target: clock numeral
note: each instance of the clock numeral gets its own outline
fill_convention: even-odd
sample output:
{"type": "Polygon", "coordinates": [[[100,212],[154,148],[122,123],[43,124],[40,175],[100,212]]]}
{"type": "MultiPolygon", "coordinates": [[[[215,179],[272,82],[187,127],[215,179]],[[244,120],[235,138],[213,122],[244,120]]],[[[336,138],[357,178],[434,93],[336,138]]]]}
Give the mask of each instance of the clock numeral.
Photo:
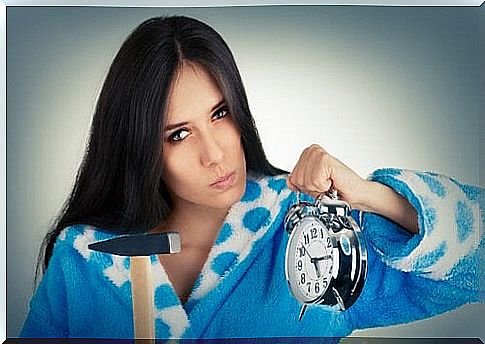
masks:
{"type": "Polygon", "coordinates": [[[327,246],[328,248],[332,247],[332,245],[330,237],[327,237],[327,246]]]}
{"type": "Polygon", "coordinates": [[[305,273],[302,273],[301,275],[301,279],[300,280],[301,284],[305,284],[305,279],[306,281],[305,277],[305,273]]]}
{"type": "Polygon", "coordinates": [[[315,285],[315,293],[319,293],[320,291],[320,286],[318,282],[316,282],[315,285]]]}
{"type": "Polygon", "coordinates": [[[322,287],[325,288],[328,286],[328,282],[327,278],[324,278],[322,282],[322,287]]]}
{"type": "Polygon", "coordinates": [[[305,250],[303,246],[298,248],[299,250],[299,256],[301,257],[305,256],[305,250]]]}
{"type": "Polygon", "coordinates": [[[307,289],[309,294],[311,291],[311,282],[308,282],[307,285],[307,289]]]}
{"type": "Polygon", "coordinates": [[[305,245],[309,244],[309,240],[310,241],[308,233],[307,232],[304,236],[304,243],[305,245]]]}
{"type": "Polygon", "coordinates": [[[324,233],[323,228],[320,228],[320,235],[323,240],[324,237],[324,233]]]}
{"type": "Polygon", "coordinates": [[[298,271],[301,271],[303,267],[303,264],[301,260],[299,260],[297,264],[297,267],[298,271]]]}
{"type": "Polygon", "coordinates": [[[317,229],[315,228],[311,228],[311,239],[313,239],[317,238],[317,229]]]}

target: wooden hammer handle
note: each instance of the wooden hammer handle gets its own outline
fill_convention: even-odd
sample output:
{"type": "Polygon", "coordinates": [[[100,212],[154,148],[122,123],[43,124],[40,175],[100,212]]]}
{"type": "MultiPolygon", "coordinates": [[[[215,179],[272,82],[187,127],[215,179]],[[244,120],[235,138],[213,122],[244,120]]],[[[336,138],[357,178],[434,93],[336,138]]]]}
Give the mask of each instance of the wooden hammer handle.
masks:
{"type": "Polygon", "coordinates": [[[133,308],[133,315],[135,334],[135,339],[155,339],[154,330],[154,296],[152,280],[152,275],[150,257],[148,256],[136,256],[134,257],[130,257],[130,267],[133,308]]]}

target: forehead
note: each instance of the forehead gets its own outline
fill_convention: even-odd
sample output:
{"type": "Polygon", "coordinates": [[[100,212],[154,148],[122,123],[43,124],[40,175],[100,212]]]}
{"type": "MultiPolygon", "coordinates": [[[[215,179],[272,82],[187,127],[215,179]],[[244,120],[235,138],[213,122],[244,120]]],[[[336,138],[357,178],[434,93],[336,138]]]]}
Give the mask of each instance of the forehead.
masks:
{"type": "Polygon", "coordinates": [[[175,78],[168,100],[168,104],[167,121],[169,122],[203,114],[207,112],[219,101],[223,98],[223,97],[215,80],[204,68],[192,63],[184,63],[179,69],[175,78]]]}

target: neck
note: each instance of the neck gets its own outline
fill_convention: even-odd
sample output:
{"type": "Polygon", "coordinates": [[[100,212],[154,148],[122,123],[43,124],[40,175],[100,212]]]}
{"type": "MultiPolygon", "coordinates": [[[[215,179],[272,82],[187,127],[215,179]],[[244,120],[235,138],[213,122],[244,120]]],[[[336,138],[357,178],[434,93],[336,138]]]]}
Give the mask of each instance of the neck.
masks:
{"type": "Polygon", "coordinates": [[[182,249],[193,248],[210,250],[218,235],[220,229],[229,209],[210,209],[195,205],[188,207],[175,207],[167,219],[156,231],[176,231],[180,233],[182,249]]]}

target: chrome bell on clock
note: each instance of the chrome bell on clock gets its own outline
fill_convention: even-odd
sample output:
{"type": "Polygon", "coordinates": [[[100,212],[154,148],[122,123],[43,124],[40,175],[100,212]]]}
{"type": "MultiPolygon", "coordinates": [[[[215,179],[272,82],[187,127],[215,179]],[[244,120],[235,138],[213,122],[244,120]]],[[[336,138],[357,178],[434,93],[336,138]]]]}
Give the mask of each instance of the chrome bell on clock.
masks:
{"type": "Polygon", "coordinates": [[[359,227],[350,214],[351,207],[345,202],[338,199],[336,191],[321,194],[313,203],[300,201],[298,196],[298,202],[290,208],[285,218],[285,228],[289,236],[285,259],[285,274],[291,293],[298,301],[304,305],[300,314],[300,320],[308,304],[327,305],[341,311],[349,308],[357,299],[363,288],[367,272],[367,251],[363,236],[359,227]]]}

